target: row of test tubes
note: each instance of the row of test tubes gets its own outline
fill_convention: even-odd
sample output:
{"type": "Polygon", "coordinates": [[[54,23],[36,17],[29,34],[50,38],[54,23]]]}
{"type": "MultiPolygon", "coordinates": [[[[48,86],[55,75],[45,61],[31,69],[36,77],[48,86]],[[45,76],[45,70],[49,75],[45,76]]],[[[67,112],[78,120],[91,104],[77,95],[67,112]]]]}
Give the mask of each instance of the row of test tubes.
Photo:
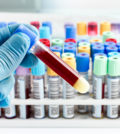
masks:
{"type": "MultiPolygon", "coordinates": [[[[77,24],[77,28],[72,24],[65,24],[65,40],[58,38],[52,39],[52,26],[50,22],[43,22],[41,27],[38,22],[31,22],[31,24],[35,26],[38,30],[40,34],[40,41],[52,51],[59,57],[67,64],[80,73],[83,77],[89,81],[93,86],[92,90],[90,94],[94,99],[101,99],[105,97],[112,99],[111,95],[112,91],[116,87],[117,92],[114,94],[118,93],[116,98],[119,97],[119,86],[115,86],[116,82],[111,85],[115,87],[109,87],[108,79],[114,76],[108,73],[110,69],[112,64],[114,69],[114,67],[118,68],[117,64],[114,65],[112,60],[119,60],[119,42],[118,38],[119,32],[113,32],[114,30],[113,25],[108,22],[101,23],[100,28],[100,34],[98,34],[98,24],[92,22],[87,24],[82,22],[77,24]],[[107,69],[107,64],[110,65],[107,69]],[[102,73],[100,75],[100,69],[102,73]],[[106,77],[107,73],[109,77],[106,77]],[[100,76],[100,81],[98,80],[100,76]]],[[[15,73],[16,83],[15,88],[12,92],[11,98],[15,97],[21,99],[26,99],[30,98],[37,99],[45,99],[43,98],[55,99],[55,100],[60,98],[67,99],[73,99],[77,95],[81,95],[75,91],[73,87],[72,87],[65,81],[56,74],[53,70],[46,66],[43,62],[39,60],[39,62],[37,66],[31,69],[27,69],[22,67],[18,67],[15,73]]],[[[35,118],[41,118],[45,117],[45,111],[48,111],[48,117],[53,118],[58,118],[60,115],[61,106],[57,105],[50,105],[45,108],[47,106],[41,105],[27,106],[23,105],[17,106],[17,108],[13,105],[8,108],[2,110],[1,115],[5,114],[5,118],[17,117],[25,119],[31,116],[35,118]]],[[[114,112],[118,111],[119,106],[109,106],[103,110],[103,106],[91,106],[79,105],[76,110],[76,106],[72,105],[63,105],[62,108],[64,118],[73,118],[75,114],[75,111],[78,111],[80,113],[85,113],[92,112],[92,116],[96,118],[103,118],[103,113],[107,112],[107,117],[112,118],[117,118],[118,114],[114,116],[114,112]]],[[[118,85],[119,85],[119,73],[115,72],[115,78],[118,77],[118,85]]],[[[117,27],[115,31],[119,31],[119,27],[117,27]]]]}

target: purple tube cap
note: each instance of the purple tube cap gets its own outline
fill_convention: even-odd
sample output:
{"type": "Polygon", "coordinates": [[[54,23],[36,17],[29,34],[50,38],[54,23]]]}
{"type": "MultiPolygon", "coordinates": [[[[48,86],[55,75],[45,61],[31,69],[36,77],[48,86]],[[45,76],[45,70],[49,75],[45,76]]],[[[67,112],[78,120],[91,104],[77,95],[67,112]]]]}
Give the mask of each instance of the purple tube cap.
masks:
{"type": "Polygon", "coordinates": [[[29,68],[25,68],[20,66],[16,69],[16,74],[18,75],[25,76],[29,74],[29,68]]]}

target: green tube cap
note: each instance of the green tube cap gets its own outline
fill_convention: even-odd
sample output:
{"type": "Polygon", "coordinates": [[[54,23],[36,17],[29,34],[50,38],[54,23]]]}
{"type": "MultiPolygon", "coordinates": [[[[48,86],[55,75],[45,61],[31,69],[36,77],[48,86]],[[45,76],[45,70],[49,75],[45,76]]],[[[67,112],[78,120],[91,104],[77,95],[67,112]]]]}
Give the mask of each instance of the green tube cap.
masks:
{"type": "Polygon", "coordinates": [[[77,45],[80,47],[81,46],[90,46],[90,43],[88,42],[81,42],[77,45]]]}
{"type": "Polygon", "coordinates": [[[52,46],[58,46],[63,47],[64,45],[64,40],[60,39],[56,39],[58,38],[52,40],[52,46]]]}
{"type": "Polygon", "coordinates": [[[103,37],[103,42],[107,41],[106,40],[106,39],[111,38],[115,38],[115,34],[113,32],[109,31],[110,32],[104,32],[103,35],[102,39],[103,37]]]}
{"type": "Polygon", "coordinates": [[[99,56],[99,55],[95,57],[94,66],[94,68],[93,73],[98,76],[102,76],[107,74],[107,57],[105,56],[99,56]]]}
{"type": "Polygon", "coordinates": [[[114,57],[109,57],[108,60],[108,75],[113,76],[120,76],[120,57],[116,56],[112,56],[114,57]]]}
{"type": "Polygon", "coordinates": [[[75,58],[74,54],[72,53],[63,53],[62,56],[62,58],[70,57],[75,58]]]}

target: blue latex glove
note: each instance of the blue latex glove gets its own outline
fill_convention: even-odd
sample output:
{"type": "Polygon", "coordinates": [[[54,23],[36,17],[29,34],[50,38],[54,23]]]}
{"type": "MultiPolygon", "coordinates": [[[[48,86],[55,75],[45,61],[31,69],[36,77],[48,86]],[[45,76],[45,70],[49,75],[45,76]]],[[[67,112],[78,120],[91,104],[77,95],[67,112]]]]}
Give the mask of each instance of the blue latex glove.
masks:
{"type": "MultiPolygon", "coordinates": [[[[9,94],[14,86],[14,82],[15,82],[14,78],[13,73],[20,64],[24,67],[32,67],[37,64],[38,60],[33,54],[27,52],[28,49],[30,44],[30,40],[28,36],[23,33],[17,33],[13,35],[12,35],[17,28],[18,28],[19,24],[14,24],[16,25],[10,25],[4,28],[1,28],[0,31],[0,107],[5,107],[9,106],[10,102],[9,94]]],[[[28,25],[26,25],[29,29],[36,33],[37,36],[38,34],[38,33],[36,29],[32,26],[28,25]]]]}

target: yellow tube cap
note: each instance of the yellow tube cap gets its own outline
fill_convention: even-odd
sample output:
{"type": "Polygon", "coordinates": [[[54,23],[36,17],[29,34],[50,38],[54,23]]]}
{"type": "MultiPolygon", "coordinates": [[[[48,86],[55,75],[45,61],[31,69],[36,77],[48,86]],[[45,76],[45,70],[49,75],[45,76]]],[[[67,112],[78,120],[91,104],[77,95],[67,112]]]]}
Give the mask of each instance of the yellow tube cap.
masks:
{"type": "Polygon", "coordinates": [[[78,53],[80,53],[84,52],[89,54],[90,56],[90,47],[88,46],[81,46],[79,47],[78,48],[78,53]]]}
{"type": "Polygon", "coordinates": [[[104,34],[103,33],[103,32],[110,31],[111,31],[111,24],[108,22],[102,22],[100,25],[100,35],[104,34]]]}
{"type": "Polygon", "coordinates": [[[100,39],[92,39],[91,38],[90,43],[98,42],[102,43],[102,40],[100,39]]]}
{"type": "Polygon", "coordinates": [[[76,61],[74,57],[63,57],[62,60],[72,68],[75,70],[76,70],[76,61]]]}
{"type": "MultiPolygon", "coordinates": [[[[58,76],[58,74],[54,72],[51,68],[50,69],[48,66],[47,71],[48,76],[58,76]]],[[[53,52],[59,57],[60,57],[60,53],[58,52],[53,52]]]]}
{"type": "Polygon", "coordinates": [[[85,22],[78,22],[77,25],[77,34],[80,35],[86,35],[87,33],[87,26],[85,22]]]}

